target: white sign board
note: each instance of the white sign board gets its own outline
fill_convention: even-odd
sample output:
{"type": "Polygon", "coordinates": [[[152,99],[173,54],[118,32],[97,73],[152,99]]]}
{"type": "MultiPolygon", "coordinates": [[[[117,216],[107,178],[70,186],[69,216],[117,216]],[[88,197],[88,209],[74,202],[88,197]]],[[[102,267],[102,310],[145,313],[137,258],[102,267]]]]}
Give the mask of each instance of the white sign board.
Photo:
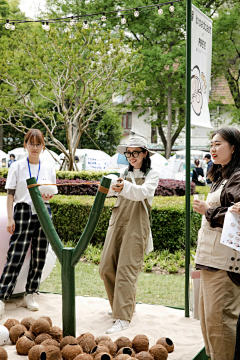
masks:
{"type": "Polygon", "coordinates": [[[191,125],[209,128],[212,128],[210,121],[210,116],[208,104],[209,98],[209,94],[211,83],[211,72],[212,50],[212,20],[202,13],[199,9],[192,5],[191,24],[192,25],[191,30],[191,125]]]}
{"type": "Polygon", "coordinates": [[[109,160],[105,158],[105,159],[96,158],[94,157],[86,156],[86,160],[85,167],[86,170],[107,170],[108,168],[109,160]]]}

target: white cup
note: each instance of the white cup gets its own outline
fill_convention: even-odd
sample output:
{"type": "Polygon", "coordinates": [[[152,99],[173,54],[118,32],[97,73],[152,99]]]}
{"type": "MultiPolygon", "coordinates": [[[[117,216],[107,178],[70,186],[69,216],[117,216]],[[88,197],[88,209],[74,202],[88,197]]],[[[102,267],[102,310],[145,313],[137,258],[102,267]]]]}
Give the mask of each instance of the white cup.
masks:
{"type": "Polygon", "coordinates": [[[204,201],[205,197],[205,195],[203,194],[194,194],[193,197],[194,195],[194,200],[199,200],[204,201]]]}

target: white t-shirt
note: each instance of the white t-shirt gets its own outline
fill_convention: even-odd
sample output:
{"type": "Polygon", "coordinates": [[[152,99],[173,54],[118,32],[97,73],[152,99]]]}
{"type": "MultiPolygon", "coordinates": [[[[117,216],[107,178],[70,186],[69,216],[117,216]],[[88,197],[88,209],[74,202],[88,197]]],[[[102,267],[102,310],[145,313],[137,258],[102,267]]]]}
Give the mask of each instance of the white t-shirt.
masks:
{"type": "MultiPolygon", "coordinates": [[[[27,159],[25,158],[13,163],[9,169],[6,184],[4,189],[15,189],[14,202],[17,203],[23,202],[31,205],[32,201],[27,186],[26,180],[30,178],[30,176],[27,159]]],[[[56,175],[55,170],[52,165],[45,161],[41,160],[40,165],[40,169],[37,183],[41,184],[41,181],[45,180],[49,180],[53,183],[56,184],[56,175]]],[[[37,179],[38,172],[39,168],[39,164],[30,164],[31,177],[35,177],[37,179]]]]}

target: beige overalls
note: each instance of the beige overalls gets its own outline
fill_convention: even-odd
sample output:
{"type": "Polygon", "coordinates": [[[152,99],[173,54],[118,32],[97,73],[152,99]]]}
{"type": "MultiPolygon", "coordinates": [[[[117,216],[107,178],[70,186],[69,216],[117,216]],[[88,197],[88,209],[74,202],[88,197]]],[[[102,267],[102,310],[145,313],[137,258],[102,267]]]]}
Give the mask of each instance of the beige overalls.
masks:
{"type": "MultiPolygon", "coordinates": [[[[110,304],[113,312],[112,318],[131,321],[135,306],[135,299],[138,276],[141,270],[144,258],[144,254],[148,241],[150,229],[150,225],[149,216],[146,211],[142,202],[129,200],[119,195],[112,212],[107,233],[99,269],[100,275],[104,282],[110,304]]],[[[136,185],[142,185],[146,178],[135,178],[136,185]]],[[[125,180],[132,182],[129,177],[125,180]]]]}
{"type": "MultiPolygon", "coordinates": [[[[201,229],[199,230],[198,245],[195,262],[198,264],[217,268],[220,271],[214,271],[201,270],[200,285],[200,301],[199,306],[201,327],[205,343],[206,355],[211,356],[211,360],[233,360],[234,356],[236,336],[236,327],[238,318],[240,311],[240,286],[237,286],[228,276],[227,271],[237,268],[236,272],[238,272],[237,264],[240,259],[240,253],[220,243],[222,228],[211,228],[209,223],[203,215],[201,229]]],[[[221,192],[225,183],[223,183],[215,192],[209,193],[206,201],[212,207],[221,206],[220,199],[221,192]]]]}

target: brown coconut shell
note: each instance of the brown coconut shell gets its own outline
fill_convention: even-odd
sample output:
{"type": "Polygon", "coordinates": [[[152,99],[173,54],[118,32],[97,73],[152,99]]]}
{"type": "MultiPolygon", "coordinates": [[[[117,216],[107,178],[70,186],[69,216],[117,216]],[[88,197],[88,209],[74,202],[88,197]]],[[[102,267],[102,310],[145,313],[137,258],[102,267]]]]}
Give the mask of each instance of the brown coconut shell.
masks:
{"type": "Polygon", "coordinates": [[[17,325],[14,325],[10,328],[9,333],[10,339],[14,345],[17,341],[20,335],[24,333],[26,331],[27,331],[26,327],[24,325],[20,324],[15,324],[17,325]]]}
{"type": "Polygon", "coordinates": [[[104,345],[108,347],[111,355],[114,357],[116,355],[117,351],[117,345],[111,340],[101,340],[99,343],[99,345],[104,345]]]}
{"type": "Polygon", "coordinates": [[[63,360],[72,360],[78,355],[83,353],[83,351],[82,347],[78,344],[67,344],[62,350],[62,354],[63,360]]]}
{"type": "Polygon", "coordinates": [[[30,329],[34,334],[38,335],[42,333],[49,333],[50,329],[50,327],[49,323],[46,319],[40,318],[36,320],[35,320],[30,329]]]}
{"type": "Polygon", "coordinates": [[[98,354],[101,353],[110,353],[109,348],[106,346],[102,344],[103,345],[99,344],[101,345],[98,345],[92,350],[91,355],[93,358],[98,354]]]}
{"type": "Polygon", "coordinates": [[[66,345],[71,344],[79,344],[79,342],[75,337],[71,336],[66,336],[62,338],[60,342],[60,349],[62,350],[66,345]]]}
{"type": "Polygon", "coordinates": [[[47,333],[42,333],[38,335],[37,335],[35,339],[35,343],[37,344],[41,344],[44,340],[48,339],[52,339],[50,335],[47,333]]]}
{"type": "Polygon", "coordinates": [[[41,353],[45,350],[44,346],[40,345],[34,345],[29,351],[28,355],[28,359],[31,360],[40,360],[41,353]]]}
{"type": "Polygon", "coordinates": [[[27,317],[21,320],[23,321],[19,322],[23,325],[29,330],[31,326],[35,321],[36,320],[32,317],[27,317]]]}
{"type": "Polygon", "coordinates": [[[118,360],[126,360],[131,358],[132,357],[128,354],[120,354],[116,356],[115,359],[118,360]]]}
{"type": "Polygon", "coordinates": [[[118,350],[124,347],[127,347],[132,348],[132,341],[128,338],[123,336],[121,337],[120,337],[113,342],[117,345],[118,350]]]}
{"type": "Polygon", "coordinates": [[[93,358],[90,354],[84,353],[82,354],[80,354],[75,357],[74,360],[93,360],[93,358]]]}
{"type": "Polygon", "coordinates": [[[153,356],[154,360],[166,360],[168,357],[168,353],[166,349],[163,345],[158,344],[153,346],[149,349],[150,354],[153,356]]]}
{"type": "Polygon", "coordinates": [[[87,332],[87,333],[82,334],[76,339],[79,341],[79,345],[82,347],[83,351],[87,353],[91,353],[91,352],[96,346],[95,338],[92,334],[87,332]]]}
{"type": "Polygon", "coordinates": [[[60,348],[60,344],[54,339],[51,338],[49,339],[44,340],[41,344],[43,346],[53,345],[59,348],[60,348]]]}
{"type": "Polygon", "coordinates": [[[16,343],[16,350],[19,355],[28,355],[29,350],[35,345],[35,344],[34,340],[31,339],[26,336],[23,336],[19,338],[16,343]]]}
{"type": "Polygon", "coordinates": [[[153,360],[153,356],[147,351],[141,351],[143,352],[138,352],[140,353],[136,354],[136,358],[139,360],[153,360]]]}
{"type": "Polygon", "coordinates": [[[20,338],[22,336],[26,336],[32,340],[35,340],[35,335],[31,332],[28,330],[26,331],[25,331],[23,335],[20,335],[20,338]]]}
{"type": "Polygon", "coordinates": [[[117,356],[121,354],[127,354],[131,357],[135,357],[135,351],[130,347],[123,347],[117,352],[117,356]]]}
{"type": "Polygon", "coordinates": [[[173,352],[174,348],[174,346],[173,341],[169,338],[167,338],[163,337],[159,339],[156,344],[159,344],[164,346],[168,352],[169,353],[173,352]]]}
{"type": "Polygon", "coordinates": [[[8,355],[6,350],[1,346],[0,347],[0,359],[3,360],[8,360],[8,355]]]}
{"type": "Polygon", "coordinates": [[[46,359],[49,360],[61,360],[62,358],[62,356],[60,348],[56,346],[52,345],[46,345],[48,346],[44,346],[44,351],[46,354],[46,359]]]}
{"type": "Polygon", "coordinates": [[[20,323],[19,322],[19,321],[15,319],[7,319],[3,325],[10,331],[10,328],[15,325],[20,323]]]}
{"type": "Polygon", "coordinates": [[[99,353],[95,356],[94,360],[112,360],[112,356],[110,354],[106,353],[99,353]]]}
{"type": "Polygon", "coordinates": [[[142,334],[140,335],[135,336],[133,340],[132,341],[132,347],[136,353],[143,351],[148,351],[149,349],[149,340],[147,336],[142,334]]]}
{"type": "Polygon", "coordinates": [[[49,333],[53,339],[54,339],[60,343],[60,342],[63,337],[63,333],[61,328],[56,326],[52,326],[51,328],[50,326],[50,330],[49,333]]]}
{"type": "Polygon", "coordinates": [[[111,338],[110,337],[106,335],[104,335],[96,337],[95,342],[96,340],[96,344],[99,344],[100,341],[105,340],[111,340],[111,338]]]}
{"type": "Polygon", "coordinates": [[[51,318],[46,316],[42,316],[41,318],[40,316],[40,320],[42,318],[48,321],[50,325],[51,328],[52,326],[52,322],[51,318]]]}

